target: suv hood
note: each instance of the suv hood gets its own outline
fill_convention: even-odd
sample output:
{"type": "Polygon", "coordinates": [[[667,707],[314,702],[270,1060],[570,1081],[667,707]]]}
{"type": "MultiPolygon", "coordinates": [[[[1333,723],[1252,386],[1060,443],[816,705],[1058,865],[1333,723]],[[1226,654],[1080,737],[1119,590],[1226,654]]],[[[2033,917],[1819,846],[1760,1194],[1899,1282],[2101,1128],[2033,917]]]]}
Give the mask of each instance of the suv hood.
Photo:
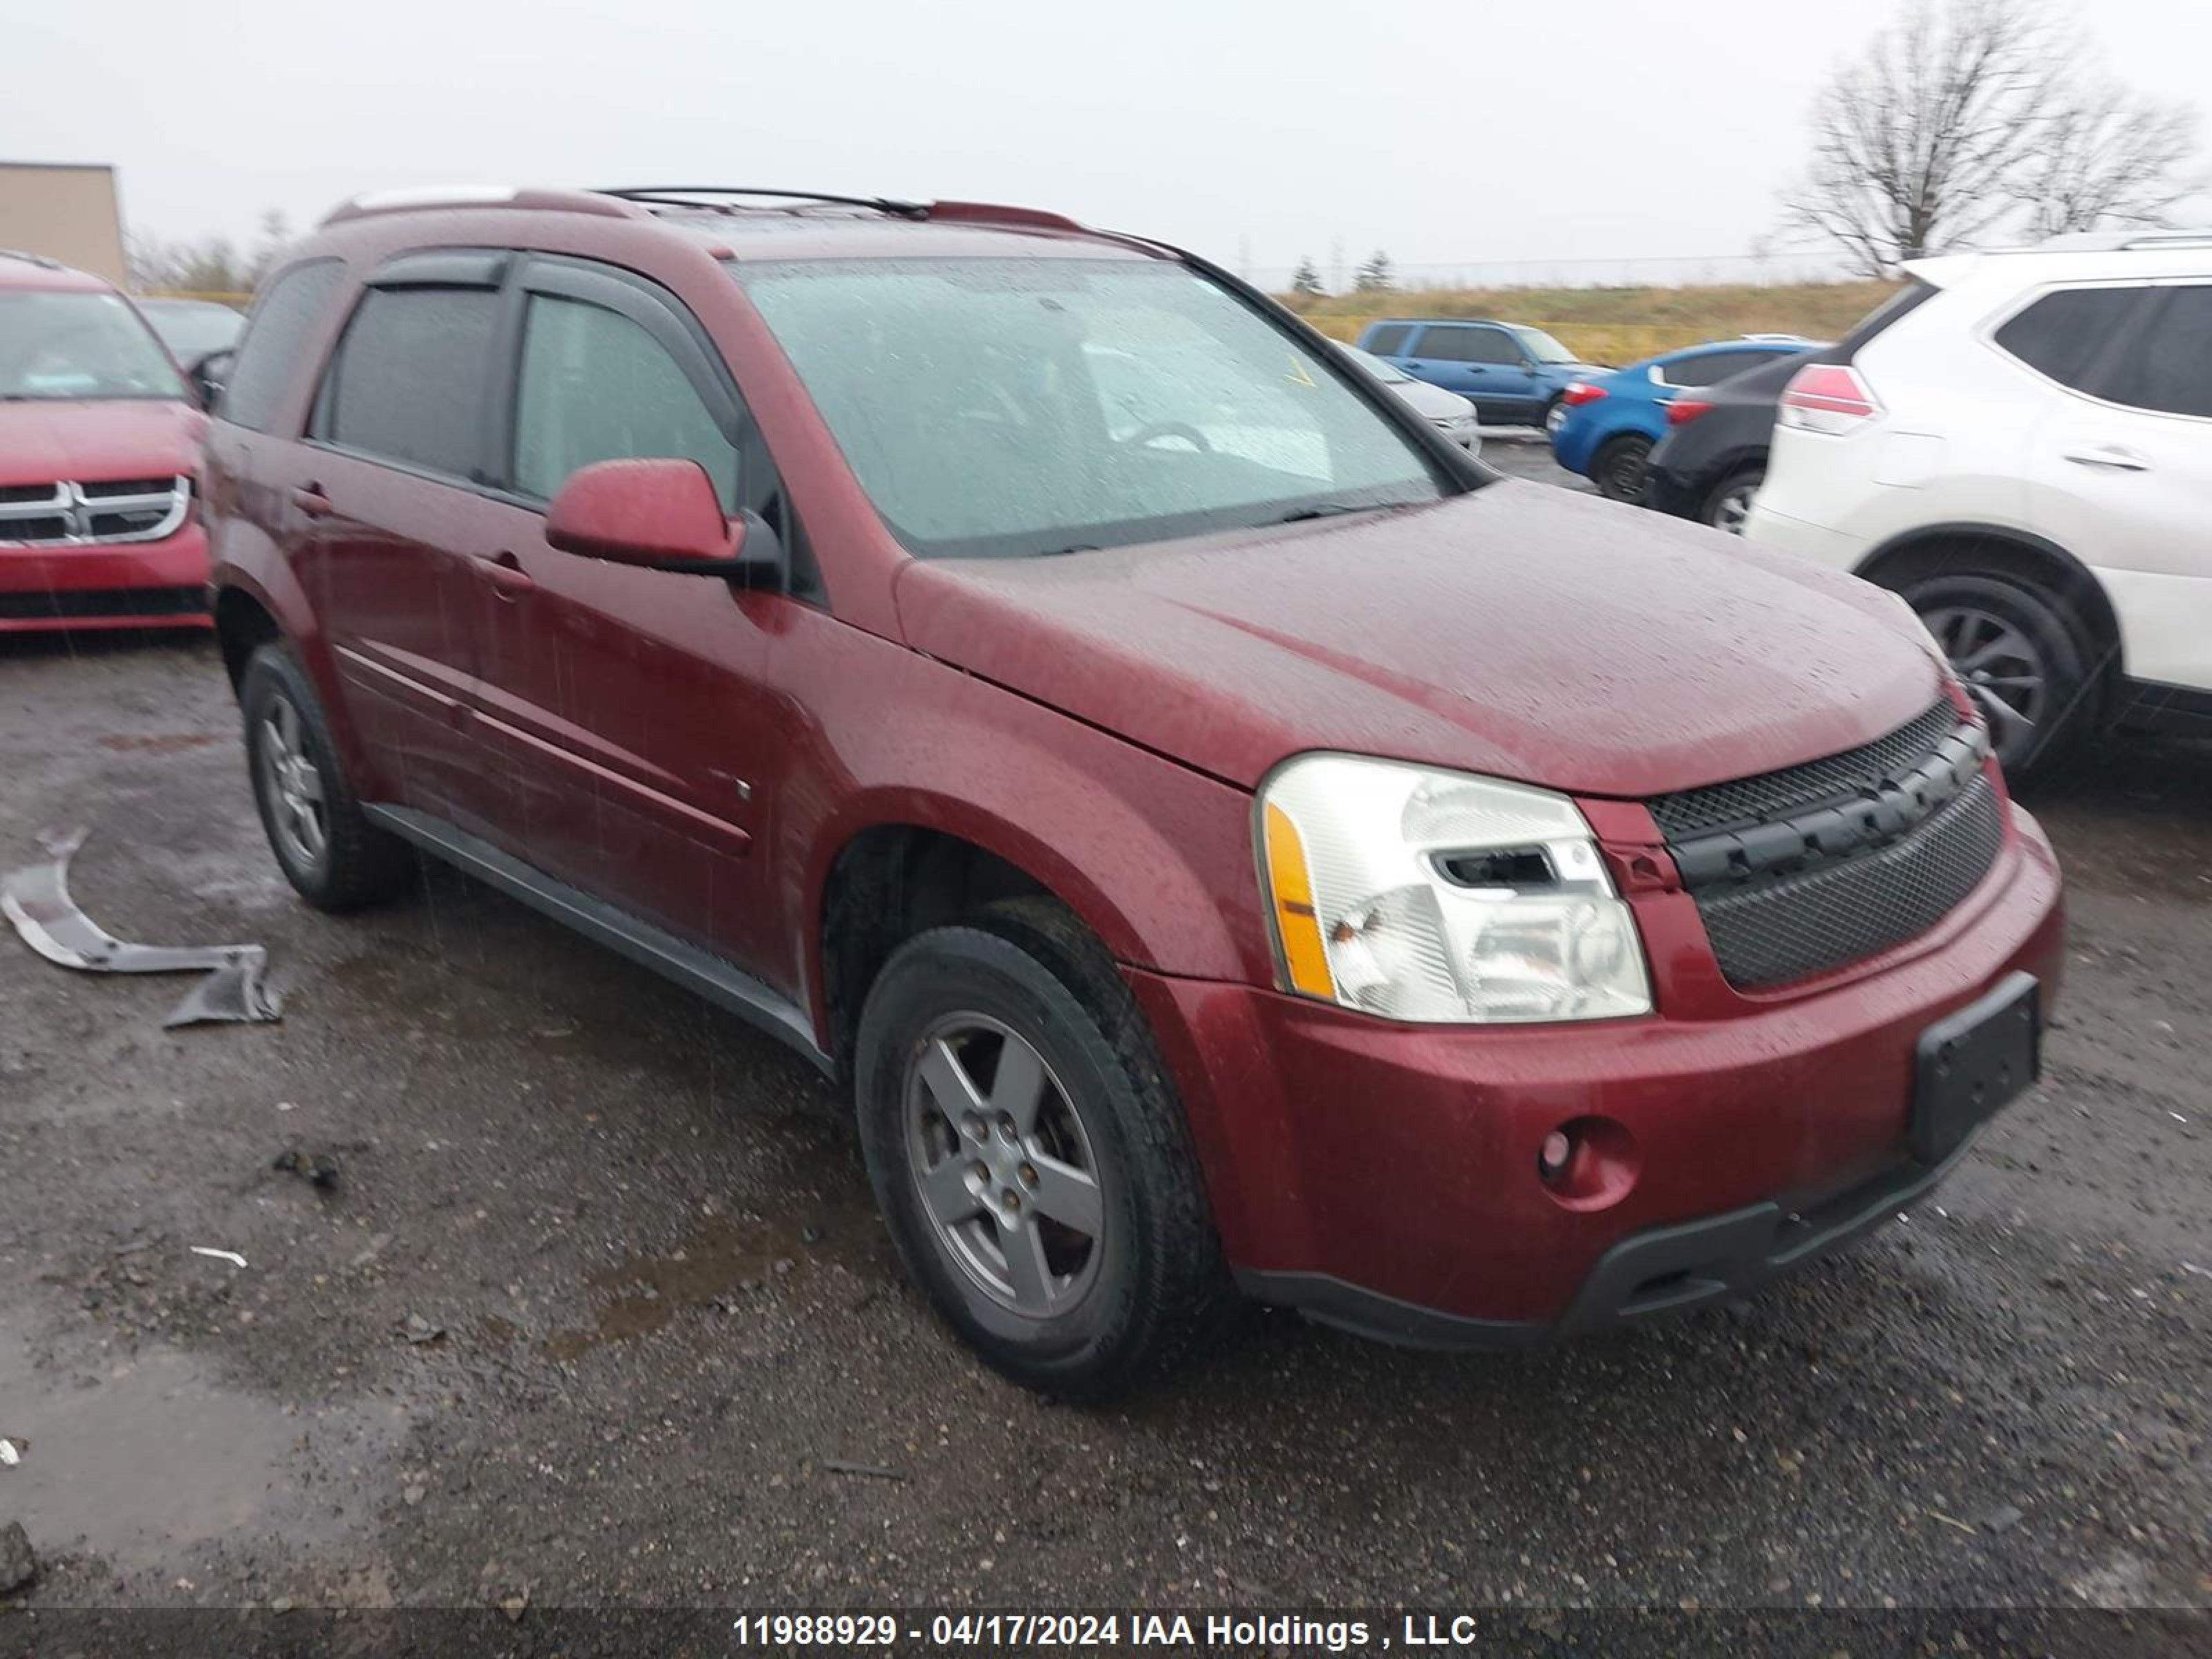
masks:
{"type": "Polygon", "coordinates": [[[207,418],[194,406],[180,400],[124,399],[65,400],[0,401],[0,486],[49,485],[59,480],[84,481],[143,478],[198,472],[200,442],[207,418]]]}
{"type": "Polygon", "coordinates": [[[896,587],[901,624],[912,647],[1089,723],[1248,788],[1292,753],[1328,749],[1442,765],[1581,793],[1636,798],[1752,775],[1851,748],[1895,729],[1936,702],[1942,684],[1936,658],[1887,594],[1858,580],[1785,560],[1702,528],[1533,483],[1504,482],[1431,505],[1220,537],[1037,559],[912,561],[896,587]]]}

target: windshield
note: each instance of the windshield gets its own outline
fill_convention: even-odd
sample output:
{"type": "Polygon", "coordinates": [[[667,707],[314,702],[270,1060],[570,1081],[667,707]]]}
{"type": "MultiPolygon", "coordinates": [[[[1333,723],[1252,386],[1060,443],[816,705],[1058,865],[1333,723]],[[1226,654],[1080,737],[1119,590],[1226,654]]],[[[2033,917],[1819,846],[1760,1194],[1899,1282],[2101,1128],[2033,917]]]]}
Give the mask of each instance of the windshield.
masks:
{"type": "Polygon", "coordinates": [[[223,306],[191,302],[142,302],[142,309],[157,335],[179,363],[191,364],[210,355],[234,348],[244,329],[244,316],[223,306]]]}
{"type": "Polygon", "coordinates": [[[1340,345],[1339,349],[1347,357],[1377,380],[1387,385],[1413,384],[1413,378],[1386,362],[1372,356],[1361,349],[1349,345],[1340,345]]]}
{"type": "Polygon", "coordinates": [[[187,392],[177,372],[156,340],[125,301],[112,294],[52,291],[0,293],[0,401],[126,398],[184,399],[187,392]]]}
{"type": "Polygon", "coordinates": [[[1542,330],[1523,325],[1513,325],[1513,331],[1535,362],[1546,363],[1573,363],[1582,361],[1555,338],[1542,330]]]}
{"type": "Polygon", "coordinates": [[[1437,476],[1414,442],[1346,384],[1343,365],[1325,362],[1219,286],[1166,261],[1024,258],[830,261],[739,266],[737,274],[781,342],[875,507],[909,550],[923,556],[1023,556],[1126,544],[1440,496],[1437,476]]]}

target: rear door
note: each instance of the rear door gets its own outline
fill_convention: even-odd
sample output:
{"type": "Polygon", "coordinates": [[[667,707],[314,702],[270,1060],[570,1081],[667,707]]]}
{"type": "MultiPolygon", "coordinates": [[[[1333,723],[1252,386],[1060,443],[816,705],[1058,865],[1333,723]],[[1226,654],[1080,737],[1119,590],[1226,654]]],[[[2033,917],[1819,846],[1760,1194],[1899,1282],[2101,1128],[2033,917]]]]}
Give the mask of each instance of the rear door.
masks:
{"type": "Polygon", "coordinates": [[[2212,280],[2066,292],[2045,298],[1998,331],[1998,343],[2018,349],[2038,307],[2072,315],[2087,303],[2083,295],[2139,295],[2126,326],[2112,333],[2110,348],[2088,358],[2047,358],[2042,371],[2069,384],[2069,395],[2051,398],[2030,441],[2027,520],[2097,572],[2121,623],[2125,672],[2139,679],[2212,690],[2212,280]]]}
{"type": "Polygon", "coordinates": [[[1411,344],[1414,355],[1401,364],[1416,377],[1472,399],[1485,421],[1501,422],[1527,419],[1539,405],[1531,393],[1532,376],[1525,352],[1505,330],[1487,324],[1430,324],[1411,344]]]}
{"type": "Polygon", "coordinates": [[[716,483],[726,512],[749,507],[789,536],[775,470],[727,373],[696,319],[667,291],[635,275],[580,259],[532,259],[514,283],[510,380],[497,426],[499,502],[491,532],[479,544],[477,595],[483,647],[476,726],[501,783],[497,841],[529,863],[756,970],[766,962],[756,792],[795,713],[770,693],[763,678],[780,619],[794,602],[779,594],[739,591],[721,579],[624,567],[553,550],[544,538],[545,507],[576,469],[607,459],[680,457],[699,461],[716,483]]]}
{"type": "Polygon", "coordinates": [[[343,695],[380,773],[400,799],[471,827],[483,821],[489,797],[462,726],[477,666],[477,597],[466,550],[491,506],[480,493],[489,455],[485,427],[506,254],[466,252],[407,255],[380,268],[360,296],[319,388],[289,506],[299,516],[298,575],[327,629],[343,695]]]}

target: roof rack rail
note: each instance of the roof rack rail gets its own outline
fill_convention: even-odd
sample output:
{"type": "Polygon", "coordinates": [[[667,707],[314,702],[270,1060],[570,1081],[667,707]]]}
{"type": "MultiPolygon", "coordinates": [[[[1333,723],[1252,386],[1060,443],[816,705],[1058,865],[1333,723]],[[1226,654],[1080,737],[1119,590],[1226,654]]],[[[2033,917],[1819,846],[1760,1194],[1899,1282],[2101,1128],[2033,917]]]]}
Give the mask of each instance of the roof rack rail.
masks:
{"type": "Polygon", "coordinates": [[[378,214],[447,209],[490,208],[574,211],[613,217],[631,217],[640,211],[611,199],[605,192],[483,185],[458,185],[371,191],[347,199],[319,222],[325,226],[378,214]]]}
{"type": "Polygon", "coordinates": [[[817,191],[750,186],[639,186],[600,188],[592,193],[650,207],[675,207],[732,214],[738,210],[723,200],[693,198],[762,198],[800,203],[818,203],[867,208],[892,216],[919,219],[930,216],[928,204],[884,197],[865,197],[817,191]]]}
{"type": "Polygon", "coordinates": [[[2061,234],[2029,246],[2034,251],[2063,252],[2120,252],[2212,246],[2212,226],[2102,232],[2094,231],[2061,234]]]}
{"type": "Polygon", "coordinates": [[[58,260],[30,251],[0,247],[0,258],[16,259],[51,270],[63,270],[70,269],[58,260]]]}

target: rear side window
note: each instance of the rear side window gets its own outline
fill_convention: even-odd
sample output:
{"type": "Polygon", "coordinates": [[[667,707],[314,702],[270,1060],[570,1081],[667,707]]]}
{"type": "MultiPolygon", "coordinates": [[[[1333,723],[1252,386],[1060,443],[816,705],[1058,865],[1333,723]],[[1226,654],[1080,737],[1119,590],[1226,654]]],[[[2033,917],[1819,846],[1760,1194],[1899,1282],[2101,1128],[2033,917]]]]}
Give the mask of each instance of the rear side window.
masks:
{"type": "Polygon", "coordinates": [[[1500,330],[1476,327],[1431,327],[1424,331],[1418,356],[1437,360],[1481,363],[1517,364],[1524,359],[1520,348],[1500,330]]]}
{"type": "Polygon", "coordinates": [[[2045,376],[2073,389],[2107,396],[2094,382],[2094,374],[2148,290],[2141,287],[2101,287],[2060,290],[2042,296],[2002,325],[1994,337],[2000,348],[2045,376]]]}
{"type": "Polygon", "coordinates": [[[343,281],[344,266],[336,260],[324,260],[297,265],[277,276],[254,308],[223,391],[220,412],[223,419],[257,431],[268,431],[276,405],[298,370],[307,337],[343,281]]]}
{"type": "Polygon", "coordinates": [[[1662,374],[1666,384],[1682,388],[1702,388],[1774,360],[1779,354],[1767,351],[1748,350],[1715,353],[1677,362],[1662,367],[1662,374]]]}
{"type": "Polygon", "coordinates": [[[319,404],[313,435],[342,448],[465,479],[480,476],[486,396],[500,295],[490,288],[422,288],[372,289],[364,296],[342,340],[319,404]]]}
{"type": "Polygon", "coordinates": [[[1404,346],[1412,331],[1411,325],[1398,324],[1377,327],[1364,349],[1373,354],[1384,356],[1402,355],[1404,346]]]}
{"type": "Polygon", "coordinates": [[[2147,321],[2103,379],[2100,396],[2144,410],[2197,416],[2212,416],[2212,285],[2191,285],[2158,290],[2147,321]]]}
{"type": "Polygon", "coordinates": [[[612,311],[583,301],[538,294],[529,300],[516,410],[514,483],[521,493],[549,501],[571,473],[591,463],[617,459],[682,457],[697,460],[713,479],[726,511],[735,512],[738,453],[675,362],[642,326],[612,311]]]}

